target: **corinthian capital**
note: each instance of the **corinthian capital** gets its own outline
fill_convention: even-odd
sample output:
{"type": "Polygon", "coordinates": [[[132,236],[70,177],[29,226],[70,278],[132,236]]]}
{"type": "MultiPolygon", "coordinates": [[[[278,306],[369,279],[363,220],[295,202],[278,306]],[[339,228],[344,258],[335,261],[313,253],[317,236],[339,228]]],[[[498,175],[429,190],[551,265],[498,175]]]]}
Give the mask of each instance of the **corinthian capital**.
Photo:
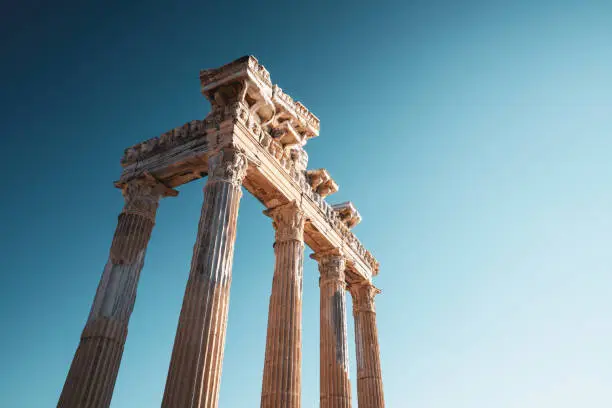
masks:
{"type": "Polygon", "coordinates": [[[339,282],[344,285],[345,283],[345,275],[346,261],[340,249],[335,248],[328,251],[315,253],[311,255],[311,258],[316,260],[319,265],[319,269],[321,277],[320,280],[320,285],[330,282],[339,282]]]}
{"type": "Polygon", "coordinates": [[[147,173],[140,177],[124,183],[116,183],[116,186],[122,189],[122,193],[125,201],[124,207],[122,213],[136,214],[144,216],[154,222],[155,218],[155,214],[161,197],[172,196],[178,195],[177,191],[163,185],[152,176],[147,173]]]}
{"type": "Polygon", "coordinates": [[[209,182],[222,181],[231,183],[237,186],[240,186],[246,174],[247,166],[247,160],[244,153],[231,147],[226,147],[209,157],[209,173],[208,171],[209,182]]]}
{"type": "Polygon", "coordinates": [[[294,200],[290,202],[264,211],[265,215],[269,216],[273,219],[273,223],[276,233],[276,242],[280,242],[292,240],[303,241],[304,224],[305,218],[304,213],[294,200]]]}
{"type": "Polygon", "coordinates": [[[364,283],[352,284],[349,286],[349,290],[352,296],[353,300],[353,312],[356,313],[366,311],[371,312],[375,312],[375,306],[374,297],[378,294],[382,292],[377,288],[370,282],[362,282],[364,283]]]}

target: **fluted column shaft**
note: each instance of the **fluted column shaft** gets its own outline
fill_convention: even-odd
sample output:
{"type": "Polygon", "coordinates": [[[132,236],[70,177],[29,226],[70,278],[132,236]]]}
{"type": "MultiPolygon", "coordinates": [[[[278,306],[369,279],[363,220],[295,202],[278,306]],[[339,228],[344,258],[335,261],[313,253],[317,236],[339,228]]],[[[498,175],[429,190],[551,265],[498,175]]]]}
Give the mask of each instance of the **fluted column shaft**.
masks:
{"type": "Polygon", "coordinates": [[[178,324],[162,405],[166,408],[212,408],[218,405],[228,312],[232,268],[237,219],[241,194],[241,184],[246,172],[247,164],[245,155],[231,148],[225,148],[209,158],[209,175],[204,190],[204,199],[190,271],[178,324]]]}
{"type": "Polygon", "coordinates": [[[150,178],[141,178],[130,182],[123,186],[125,205],[118,219],[118,223],[111,246],[109,258],[102,275],[87,322],[81,336],[81,340],[74,357],[57,407],[66,408],[102,408],[110,405],[126,339],[129,319],[135,303],[138,280],[143,266],[146,249],[154,224],[159,198],[166,195],[176,195],[176,191],[165,188],[150,178]]]}
{"type": "Polygon", "coordinates": [[[349,376],[346,308],[345,258],[337,251],[312,255],[319,263],[319,270],[321,275],[319,283],[320,289],[320,408],[351,408],[351,393],[349,376]]]}
{"type": "Polygon", "coordinates": [[[380,291],[368,282],[360,285],[352,285],[349,289],[353,298],[353,307],[357,362],[357,380],[358,402],[359,407],[384,408],[384,399],[379,347],[374,298],[380,291]]]}
{"type": "Polygon", "coordinates": [[[276,238],[274,246],[276,260],[270,302],[261,401],[261,408],[299,408],[301,404],[301,323],[304,244],[303,240],[304,214],[294,201],[264,212],[272,218],[276,233],[276,238]]]}

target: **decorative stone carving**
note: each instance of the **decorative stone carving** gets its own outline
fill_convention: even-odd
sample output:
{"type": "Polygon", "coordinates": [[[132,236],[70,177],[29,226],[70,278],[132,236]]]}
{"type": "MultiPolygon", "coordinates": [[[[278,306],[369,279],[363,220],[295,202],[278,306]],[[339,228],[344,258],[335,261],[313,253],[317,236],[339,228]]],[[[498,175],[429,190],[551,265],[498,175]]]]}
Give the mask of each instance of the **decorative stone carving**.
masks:
{"type": "Polygon", "coordinates": [[[381,293],[381,291],[370,283],[366,282],[361,284],[353,284],[349,286],[349,290],[353,297],[353,310],[355,313],[363,311],[375,312],[375,304],[374,299],[376,295],[381,293]]]}
{"type": "Polygon", "coordinates": [[[224,148],[215,154],[210,156],[209,161],[209,182],[222,181],[229,182],[237,186],[241,185],[242,181],[246,174],[247,168],[247,160],[244,153],[235,149],[236,148],[227,147],[229,148],[224,148]]]}
{"type": "Polygon", "coordinates": [[[325,197],[338,191],[338,186],[334,180],[331,177],[326,169],[318,169],[314,170],[308,170],[307,175],[308,179],[313,191],[324,197],[325,197]]]}
{"type": "Polygon", "coordinates": [[[292,200],[292,202],[278,206],[274,208],[264,211],[265,215],[269,216],[273,219],[273,223],[276,233],[276,243],[291,240],[303,241],[304,225],[304,213],[296,202],[292,200]]]}
{"type": "Polygon", "coordinates": [[[125,201],[124,208],[122,212],[126,214],[136,214],[141,215],[151,220],[154,220],[160,197],[175,196],[179,195],[177,191],[166,187],[153,178],[150,174],[145,174],[142,178],[131,180],[130,182],[123,184],[116,183],[116,187],[121,188],[125,201]]]}
{"type": "Polygon", "coordinates": [[[345,285],[345,274],[346,260],[340,249],[335,248],[328,251],[311,254],[311,258],[315,260],[319,263],[319,269],[321,276],[320,285],[324,284],[329,281],[333,282],[337,282],[341,284],[344,289],[345,285]]]}
{"type": "MultiPolygon", "coordinates": [[[[360,223],[362,218],[357,210],[353,204],[349,201],[341,203],[332,205],[333,210],[337,213],[340,219],[344,224],[348,228],[352,228],[356,225],[360,223]]],[[[351,237],[350,242],[356,246],[357,242],[355,238],[352,234],[351,237]]]]}
{"type": "MultiPolygon", "coordinates": [[[[296,102],[279,87],[271,84],[269,72],[253,57],[244,57],[220,68],[201,71],[202,92],[212,100],[213,110],[204,121],[193,121],[164,134],[159,138],[154,138],[126,149],[122,162],[122,166],[129,166],[194,140],[201,139],[209,132],[214,132],[224,124],[241,122],[252,132],[254,137],[272,154],[290,178],[297,180],[302,177],[306,162],[295,156],[298,151],[308,158],[303,149],[284,148],[278,140],[273,140],[270,133],[280,137],[283,143],[293,143],[299,141],[298,146],[309,138],[318,135],[320,121],[300,103],[296,102]],[[249,111],[255,106],[269,106],[274,112],[273,120],[264,125],[258,113],[249,111]],[[291,159],[285,156],[285,151],[290,153],[291,159]]],[[[302,186],[303,193],[314,200],[327,213],[326,203],[317,196],[325,197],[337,191],[338,186],[324,169],[309,170],[307,178],[313,189],[302,186]]],[[[371,254],[365,250],[359,241],[355,239],[351,245],[364,259],[376,275],[379,265],[371,254]]],[[[350,233],[344,232],[332,216],[330,222],[344,237],[351,237],[350,233]]]]}

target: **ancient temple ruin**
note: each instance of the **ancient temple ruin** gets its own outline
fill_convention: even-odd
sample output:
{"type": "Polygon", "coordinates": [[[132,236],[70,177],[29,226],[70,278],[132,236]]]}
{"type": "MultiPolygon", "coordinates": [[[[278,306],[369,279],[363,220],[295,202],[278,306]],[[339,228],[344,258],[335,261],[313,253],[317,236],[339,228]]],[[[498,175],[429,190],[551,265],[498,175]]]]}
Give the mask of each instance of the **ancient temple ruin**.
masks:
{"type": "Polygon", "coordinates": [[[260,406],[268,408],[301,407],[301,317],[304,244],[312,249],[320,271],[321,348],[320,353],[320,407],[351,407],[347,343],[346,290],[352,295],[355,326],[358,401],[360,408],[378,408],[384,405],[374,298],[380,292],[371,281],[379,272],[379,263],[350,230],[362,219],[352,202],[329,205],[326,199],[339,188],[326,169],[307,169],[308,156],[304,148],[308,140],[319,135],[319,118],[272,83],[269,72],[252,56],[246,56],[219,68],[200,72],[201,92],[211,102],[211,111],[205,119],[192,121],[156,137],[127,148],[121,162],[124,171],[115,185],[122,190],[125,202],[112,243],[109,256],[58,404],[62,408],[100,408],[109,407],[127,335],[128,322],[134,305],[138,281],[160,198],[177,195],[176,186],[205,177],[204,199],[191,268],[183,301],[162,404],[164,408],[210,408],[218,406],[228,311],[237,216],[243,187],[262,203],[275,228],[275,264],[270,303],[260,406]]]}

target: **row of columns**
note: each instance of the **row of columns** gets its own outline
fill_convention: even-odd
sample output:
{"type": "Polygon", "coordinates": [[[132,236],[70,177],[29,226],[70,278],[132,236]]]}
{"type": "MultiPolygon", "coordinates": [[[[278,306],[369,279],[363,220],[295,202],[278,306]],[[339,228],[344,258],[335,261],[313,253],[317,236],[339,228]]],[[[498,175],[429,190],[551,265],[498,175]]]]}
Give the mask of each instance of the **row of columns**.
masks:
{"type": "MultiPolygon", "coordinates": [[[[209,158],[209,175],[204,190],[204,199],[190,271],[178,325],[162,404],[162,408],[216,408],[218,404],[228,313],[235,236],[242,181],[246,175],[247,163],[245,155],[232,148],[225,148],[209,158]]],[[[109,407],[127,334],[127,326],[135,302],[137,285],[160,197],[177,194],[150,179],[138,179],[123,188],[126,203],[119,220],[109,257],[58,404],[62,408],[104,408],[109,407]]],[[[261,408],[299,408],[301,404],[301,324],[304,244],[304,213],[294,201],[264,212],[272,218],[275,231],[275,267],[270,299],[261,400],[261,408]]],[[[331,251],[311,255],[319,263],[321,299],[320,407],[346,408],[351,406],[347,337],[345,260],[339,248],[331,251]]],[[[348,287],[353,299],[357,361],[357,385],[359,406],[363,408],[384,408],[380,358],[373,296],[379,291],[368,282],[348,287]]]]}

